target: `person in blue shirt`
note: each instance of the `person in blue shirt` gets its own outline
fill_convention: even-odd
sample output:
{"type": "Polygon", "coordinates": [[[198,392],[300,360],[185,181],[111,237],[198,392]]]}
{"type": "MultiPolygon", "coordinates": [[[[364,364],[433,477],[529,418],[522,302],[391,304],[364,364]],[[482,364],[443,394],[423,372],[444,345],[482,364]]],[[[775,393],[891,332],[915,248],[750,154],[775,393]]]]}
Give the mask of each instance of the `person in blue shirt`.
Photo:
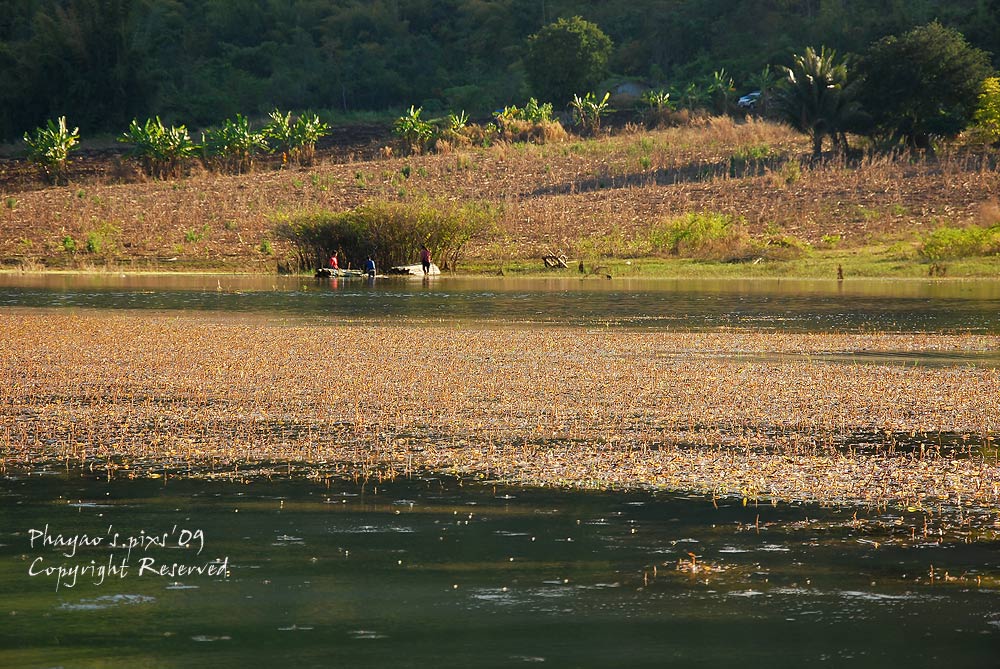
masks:
{"type": "Polygon", "coordinates": [[[372,278],[376,277],[376,266],[374,260],[369,256],[366,261],[365,266],[365,271],[368,276],[372,278]]]}

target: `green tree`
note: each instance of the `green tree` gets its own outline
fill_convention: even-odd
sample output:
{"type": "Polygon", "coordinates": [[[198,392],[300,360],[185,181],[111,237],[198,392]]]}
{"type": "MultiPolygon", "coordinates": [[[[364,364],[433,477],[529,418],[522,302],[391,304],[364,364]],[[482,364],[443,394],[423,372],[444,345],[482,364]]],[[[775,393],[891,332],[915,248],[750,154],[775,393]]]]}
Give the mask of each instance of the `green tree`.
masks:
{"type": "Polygon", "coordinates": [[[561,105],[567,103],[578,90],[592,90],[607,73],[608,62],[612,49],[612,41],[597,25],[576,16],[570,19],[561,19],[544,27],[529,38],[524,64],[530,87],[539,98],[561,105]]]}
{"type": "Polygon", "coordinates": [[[822,153],[823,139],[829,135],[836,149],[846,143],[845,132],[860,116],[860,109],[855,99],[855,87],[849,83],[847,63],[842,60],[838,62],[835,51],[822,47],[818,53],[811,47],[807,47],[803,55],[794,55],[792,67],[783,67],[785,79],[775,98],[775,105],[779,114],[796,129],[810,136],[813,142],[813,154],[816,158],[822,153]]]}
{"type": "Polygon", "coordinates": [[[861,98],[866,110],[872,115],[876,133],[893,143],[903,141],[915,148],[930,148],[930,136],[935,135],[955,136],[971,123],[983,81],[991,72],[987,53],[970,46],[959,32],[934,22],[898,36],[889,36],[872,45],[862,63],[864,81],[861,98]]]}

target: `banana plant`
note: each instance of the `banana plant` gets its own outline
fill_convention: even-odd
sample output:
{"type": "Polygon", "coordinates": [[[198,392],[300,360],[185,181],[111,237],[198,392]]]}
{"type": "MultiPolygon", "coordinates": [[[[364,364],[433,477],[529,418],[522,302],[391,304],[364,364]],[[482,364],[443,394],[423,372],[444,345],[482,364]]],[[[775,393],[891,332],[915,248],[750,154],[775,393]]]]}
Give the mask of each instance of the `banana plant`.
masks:
{"type": "Polygon", "coordinates": [[[680,102],[681,106],[688,110],[693,111],[704,107],[710,98],[708,91],[696,82],[690,82],[678,91],[674,97],[680,102]]]}
{"type": "Polygon", "coordinates": [[[415,153],[421,153],[433,138],[434,134],[434,128],[432,124],[420,118],[422,109],[411,105],[407,113],[396,120],[392,131],[405,142],[409,151],[415,153]]]}
{"type": "Polygon", "coordinates": [[[670,93],[662,89],[657,90],[651,90],[644,92],[642,98],[650,110],[657,111],[671,110],[676,107],[675,103],[671,100],[670,93]]]}
{"type": "Polygon", "coordinates": [[[28,146],[28,157],[51,183],[61,183],[64,179],[65,171],[69,161],[69,153],[79,145],[79,128],[74,128],[71,132],[67,127],[65,115],[54,121],[50,119],[45,127],[37,127],[33,136],[26,132],[23,137],[24,141],[28,146]]]}
{"type": "Polygon", "coordinates": [[[183,169],[185,162],[195,155],[200,147],[192,141],[185,125],[165,127],[158,116],[148,119],[143,125],[133,118],[128,129],[117,141],[133,145],[129,154],[138,159],[147,175],[163,179],[169,176],[179,176],[183,169]]]}
{"type": "Polygon", "coordinates": [[[713,72],[707,84],[707,89],[715,108],[714,111],[719,114],[724,114],[729,112],[735,92],[734,80],[729,76],[724,68],[713,72]]]}
{"type": "Polygon", "coordinates": [[[329,125],[322,122],[317,114],[307,115],[300,115],[293,123],[291,112],[283,114],[276,109],[270,113],[271,122],[263,129],[263,134],[275,151],[281,150],[284,162],[294,161],[301,165],[311,165],[315,155],[315,146],[318,140],[329,133],[329,125]]]}
{"type": "Polygon", "coordinates": [[[596,134],[600,128],[601,119],[608,111],[610,92],[607,92],[599,102],[593,93],[587,93],[583,98],[575,94],[570,104],[575,124],[580,127],[583,132],[589,134],[596,134]]]}
{"type": "Polygon", "coordinates": [[[467,126],[469,118],[466,112],[463,110],[457,114],[453,113],[449,113],[446,119],[446,128],[452,132],[459,132],[467,126]]]}
{"type": "Polygon", "coordinates": [[[267,150],[268,146],[263,133],[253,131],[247,118],[237,113],[235,119],[227,119],[221,128],[211,130],[205,134],[203,143],[206,153],[225,171],[237,174],[247,173],[252,169],[254,156],[261,151],[267,150]]]}

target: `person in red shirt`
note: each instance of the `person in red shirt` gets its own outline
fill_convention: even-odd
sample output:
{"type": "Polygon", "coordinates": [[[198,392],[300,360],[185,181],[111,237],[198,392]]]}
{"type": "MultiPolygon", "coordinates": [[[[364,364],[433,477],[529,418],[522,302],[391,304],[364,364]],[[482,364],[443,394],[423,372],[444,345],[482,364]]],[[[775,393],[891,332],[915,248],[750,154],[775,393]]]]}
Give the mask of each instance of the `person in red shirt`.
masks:
{"type": "Polygon", "coordinates": [[[339,265],[338,258],[336,254],[332,254],[329,259],[328,265],[330,269],[335,270],[339,270],[339,265]]]}

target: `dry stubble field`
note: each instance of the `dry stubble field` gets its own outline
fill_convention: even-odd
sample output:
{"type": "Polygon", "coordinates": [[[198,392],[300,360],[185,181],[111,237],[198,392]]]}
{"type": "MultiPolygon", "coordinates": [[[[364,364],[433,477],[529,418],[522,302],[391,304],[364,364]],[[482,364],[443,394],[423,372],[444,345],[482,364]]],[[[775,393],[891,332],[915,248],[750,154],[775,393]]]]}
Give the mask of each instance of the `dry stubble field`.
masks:
{"type": "Polygon", "coordinates": [[[993,156],[949,151],[932,160],[882,157],[809,163],[807,140],[785,126],[762,121],[715,118],[695,125],[545,145],[505,144],[438,155],[362,159],[350,153],[322,153],[314,167],[279,170],[264,165],[250,175],[230,176],[200,171],[186,178],[163,181],[145,180],[132,165],[107,161],[72,173],[70,187],[42,187],[9,162],[0,171],[0,260],[27,268],[54,267],[99,268],[109,264],[140,269],[203,268],[273,272],[291,249],[273,234],[273,214],[311,208],[346,210],[370,200],[408,200],[424,197],[492,202],[504,206],[499,232],[472,241],[465,256],[478,260],[536,259],[546,252],[617,254],[647,231],[655,221],[695,212],[717,212],[741,218],[749,235],[785,235],[815,245],[831,239],[848,248],[880,239],[911,239],[940,225],[993,224],[1000,220],[1000,177],[993,156]],[[770,157],[747,166],[732,159],[751,150],[770,157]],[[98,252],[85,252],[85,240],[96,233],[101,243],[98,252]],[[70,254],[63,243],[70,236],[78,248],[70,254]]]}

